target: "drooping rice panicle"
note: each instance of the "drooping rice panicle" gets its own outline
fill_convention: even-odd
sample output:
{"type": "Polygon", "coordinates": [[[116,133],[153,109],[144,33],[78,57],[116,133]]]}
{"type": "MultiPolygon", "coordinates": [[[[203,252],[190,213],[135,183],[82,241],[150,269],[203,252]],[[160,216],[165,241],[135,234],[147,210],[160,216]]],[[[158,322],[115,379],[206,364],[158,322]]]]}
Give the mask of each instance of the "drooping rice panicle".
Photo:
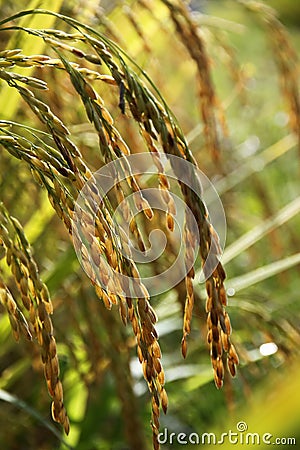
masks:
{"type": "Polygon", "coordinates": [[[151,54],[151,50],[147,39],[139,22],[139,21],[134,12],[133,9],[128,6],[124,6],[123,9],[124,12],[135,31],[139,37],[143,45],[143,50],[147,53],[151,54]]]}
{"type": "Polygon", "coordinates": [[[18,339],[20,331],[28,338],[35,337],[40,347],[41,359],[43,364],[45,377],[49,393],[52,398],[52,416],[54,420],[62,424],[66,433],[69,433],[70,426],[69,421],[63,401],[63,389],[62,384],[59,378],[59,365],[55,339],[53,335],[53,327],[50,315],[53,313],[53,307],[47,287],[42,281],[39,275],[37,266],[34,260],[22,226],[15,217],[11,217],[2,203],[0,203],[1,224],[0,225],[0,240],[6,252],[6,260],[17,285],[19,290],[23,305],[29,317],[27,322],[22,312],[16,303],[7,287],[0,280],[1,301],[7,309],[9,314],[11,325],[16,339],[18,339]]]}
{"type": "Polygon", "coordinates": [[[245,8],[255,14],[255,16],[266,28],[274,59],[277,66],[280,79],[280,84],[282,92],[288,106],[288,111],[290,120],[288,124],[297,137],[298,141],[298,147],[300,152],[300,98],[298,85],[299,75],[299,59],[297,53],[292,46],[286,30],[278,18],[275,10],[266,4],[251,0],[238,0],[245,8]]]}
{"type": "Polygon", "coordinates": [[[212,79],[209,60],[204,40],[201,34],[201,30],[189,13],[186,5],[181,1],[176,1],[162,0],[169,10],[171,18],[176,28],[177,33],[186,47],[191,57],[196,63],[199,80],[199,93],[201,105],[201,113],[204,126],[204,133],[206,140],[207,149],[211,152],[215,162],[220,162],[220,155],[221,147],[219,134],[221,130],[226,135],[225,119],[219,102],[218,102],[212,79]]]}
{"type": "MultiPolygon", "coordinates": [[[[167,412],[167,396],[164,386],[164,372],[160,361],[161,355],[155,324],[157,319],[150,302],[150,296],[143,284],[134,261],[122,253],[122,241],[118,238],[120,232],[112,217],[112,206],[107,198],[100,204],[95,217],[94,207],[100,195],[96,181],[79,150],[71,140],[69,130],[63,122],[33,90],[40,89],[41,94],[47,87],[46,83],[5,70],[5,63],[0,75],[10,86],[14,87],[46,128],[49,136],[49,143],[44,145],[19,137],[15,131],[3,131],[0,136],[1,143],[10,153],[29,164],[39,182],[47,189],[49,200],[56,212],[67,228],[82,256],[82,264],[89,275],[98,295],[108,309],[117,303],[123,323],[130,322],[137,342],[138,355],[152,398],[152,423],[154,448],[158,448],[159,419],[160,407],[167,412]],[[84,235],[71,230],[71,223],[74,217],[74,203],[77,196],[88,180],[87,199],[83,209],[76,210],[84,229],[84,235]],[[114,293],[117,286],[122,292],[117,273],[134,278],[134,297],[114,293]]],[[[88,118],[98,135],[100,153],[105,163],[122,159],[122,163],[115,175],[115,193],[124,205],[125,216],[131,220],[131,230],[138,241],[140,232],[126,201],[126,191],[119,182],[125,178],[129,190],[134,193],[135,209],[143,212],[148,220],[154,215],[143,194],[137,177],[133,175],[127,156],[133,153],[118,130],[102,96],[94,84],[99,80],[107,84],[118,99],[120,109],[125,119],[136,122],[158,170],[158,185],[166,206],[167,228],[171,231],[174,227],[175,207],[170,188],[159,154],[161,148],[167,156],[172,155],[191,163],[188,176],[197,186],[197,169],[195,160],[175,119],[161,96],[149,78],[117,45],[101,34],[73,19],[54,14],[77,31],[73,34],[52,30],[23,30],[44,39],[45,43],[59,58],[54,58],[43,55],[24,56],[21,52],[4,54],[3,60],[7,59],[9,70],[16,65],[66,71],[83,104],[88,118]]],[[[210,251],[213,255],[212,267],[207,269],[208,321],[212,362],[217,386],[222,385],[223,375],[221,364],[222,349],[228,352],[228,368],[233,375],[237,358],[229,339],[230,330],[228,317],[224,310],[224,271],[219,261],[216,234],[211,224],[203,199],[182,181],[180,170],[171,159],[172,169],[178,180],[184,200],[197,222],[200,239],[200,254],[204,268],[210,251]]],[[[205,48],[196,28],[183,8],[164,1],[170,11],[171,16],[194,59],[200,55],[199,73],[201,84],[202,111],[208,144],[216,159],[219,151],[216,114],[216,105],[205,48]],[[183,14],[184,22],[179,22],[178,11],[183,14]]],[[[194,301],[193,284],[194,271],[190,268],[186,278],[187,300],[184,319],[183,353],[186,354],[186,338],[189,333],[194,301]]],[[[186,265],[190,265],[195,255],[189,221],[185,222],[186,265]]],[[[47,375],[52,390],[51,374],[47,368],[47,375]]],[[[55,410],[53,414],[56,419],[59,415],[55,410]]]]}

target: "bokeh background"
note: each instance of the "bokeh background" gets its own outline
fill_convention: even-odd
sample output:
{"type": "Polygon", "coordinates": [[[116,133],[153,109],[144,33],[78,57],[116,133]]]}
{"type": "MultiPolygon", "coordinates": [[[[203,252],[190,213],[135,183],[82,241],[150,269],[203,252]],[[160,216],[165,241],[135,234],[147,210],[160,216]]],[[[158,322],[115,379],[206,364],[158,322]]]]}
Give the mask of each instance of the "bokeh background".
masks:
{"type": "MultiPolygon", "coordinates": [[[[187,357],[184,361],[180,351],[184,294],[182,285],[150,301],[158,315],[158,325],[169,403],[168,414],[161,418],[161,429],[176,433],[201,433],[236,431],[237,422],[245,421],[249,432],[270,433],[277,437],[293,437],[300,441],[299,345],[300,341],[299,256],[300,247],[299,154],[296,113],[292,110],[288,90],[290,73],[285,71],[284,59],[295,79],[299,80],[297,53],[300,43],[300,3],[293,0],[267,0],[262,5],[274,7],[284,26],[285,41],[278,40],[278,29],[268,26],[268,11],[249,2],[215,0],[186,2],[206,46],[220,117],[220,139],[221,157],[217,160],[207,146],[200,109],[199,76],[196,66],[175,30],[164,1],[22,1],[14,2],[1,0],[0,5],[0,20],[23,9],[39,7],[69,15],[101,31],[120,45],[149,75],[178,119],[200,168],[214,184],[224,205],[227,221],[227,238],[223,261],[227,274],[228,309],[233,327],[232,339],[240,355],[240,364],[236,378],[225,377],[224,387],[219,391],[215,388],[206,339],[205,297],[202,286],[195,287],[197,295],[187,357]]],[[[66,403],[72,430],[67,438],[51,419],[50,399],[44,382],[38,347],[21,339],[17,344],[12,335],[7,314],[0,308],[0,448],[11,450],[63,450],[70,446],[77,450],[134,450],[130,433],[138,433],[146,449],[151,449],[150,398],[136,355],[135,342],[131,330],[123,326],[116,310],[107,311],[96,297],[89,280],[81,269],[68,236],[48,201],[46,194],[34,180],[27,166],[0,148],[0,199],[24,227],[42,276],[50,291],[55,309],[53,317],[66,403]]],[[[48,104],[68,125],[74,140],[94,171],[101,165],[97,138],[67,77],[62,72],[36,70],[35,76],[45,78],[50,88],[46,95],[48,104]]],[[[38,127],[38,122],[15,92],[0,82],[0,118],[38,127]]],[[[139,151],[141,139],[134,124],[129,127],[118,107],[118,91],[101,86],[101,92],[120,131],[134,153],[139,151]]],[[[48,52],[42,43],[21,33],[7,31],[0,34],[0,50],[17,47],[29,54],[48,52]]],[[[23,19],[23,26],[65,29],[66,25],[46,16],[27,17],[23,19]]],[[[7,279],[12,292],[17,293],[4,259],[0,259],[0,274],[7,279]]],[[[161,447],[179,449],[183,446],[174,441],[161,447]]],[[[222,448],[243,448],[243,444],[233,445],[227,442],[222,448]]],[[[198,448],[187,444],[184,448],[198,448]]]]}

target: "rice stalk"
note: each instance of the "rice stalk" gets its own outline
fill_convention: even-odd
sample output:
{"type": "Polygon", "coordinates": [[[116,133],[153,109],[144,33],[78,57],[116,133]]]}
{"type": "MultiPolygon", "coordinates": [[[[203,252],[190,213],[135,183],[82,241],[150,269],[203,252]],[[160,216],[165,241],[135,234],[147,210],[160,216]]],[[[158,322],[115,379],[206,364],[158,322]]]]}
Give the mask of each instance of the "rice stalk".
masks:
{"type": "Polygon", "coordinates": [[[300,264],[300,253],[295,253],[287,257],[255,269],[248,273],[244,275],[238,276],[228,280],[228,288],[234,289],[234,292],[237,292],[271,277],[280,273],[288,269],[296,266],[300,264]]]}
{"type": "Polygon", "coordinates": [[[222,262],[225,264],[246,250],[257,242],[268,233],[279,227],[300,213],[300,197],[297,197],[274,214],[247,232],[229,246],[225,250],[222,257],[222,262]]]}
{"type": "Polygon", "coordinates": [[[207,149],[211,154],[215,162],[220,163],[220,154],[221,150],[220,135],[220,129],[226,137],[227,132],[226,128],[224,115],[216,95],[212,80],[210,65],[205,43],[200,29],[190,15],[184,2],[180,1],[172,2],[168,0],[162,0],[169,10],[171,18],[176,28],[178,34],[189,53],[191,57],[196,63],[199,80],[199,93],[201,105],[201,113],[204,126],[204,133],[206,140],[207,149]]]}
{"type": "MultiPolygon", "coordinates": [[[[237,58],[236,51],[230,43],[228,38],[228,34],[223,30],[214,30],[213,34],[210,29],[208,39],[212,41],[208,43],[213,46],[211,47],[217,49],[216,59],[221,61],[222,65],[227,68],[229,77],[230,77],[234,87],[228,97],[221,103],[224,110],[229,107],[230,103],[236,98],[240,101],[242,105],[246,105],[247,103],[246,87],[247,77],[237,58]]],[[[229,135],[225,122],[226,135],[229,135]]]]}
{"type": "MultiPolygon", "coordinates": [[[[33,36],[28,36],[23,40],[24,35],[20,32],[12,35],[10,39],[6,44],[6,48],[13,51],[21,46],[25,54],[30,52],[38,54],[43,51],[44,43],[33,36]]],[[[9,120],[13,118],[18,108],[20,99],[17,93],[12,92],[7,86],[2,86],[0,100],[0,109],[1,111],[5,110],[7,119],[9,120]]],[[[31,26],[32,28],[39,27],[39,18],[33,15],[31,16],[25,16],[20,22],[20,26],[31,26]]],[[[63,1],[61,0],[45,0],[44,5],[47,9],[47,3],[51,7],[52,11],[60,11],[63,1]]],[[[55,22],[55,16],[48,16],[44,24],[45,27],[52,27],[55,22]]],[[[38,7],[39,1],[35,0],[30,0],[27,5],[28,10],[38,7]]],[[[21,67],[17,69],[20,74],[24,74],[24,71],[21,67]]],[[[30,75],[32,71],[28,70],[25,72],[30,75]]]]}
{"type": "MultiPolygon", "coordinates": [[[[65,190],[57,180],[55,168],[75,185],[78,191],[83,185],[84,180],[78,169],[69,150],[72,146],[72,153],[76,153],[76,157],[80,158],[78,151],[75,151],[68,137],[68,131],[59,119],[41,101],[37,100],[32,92],[19,86],[16,81],[21,81],[27,84],[32,81],[27,78],[19,79],[8,73],[5,79],[17,89],[42,122],[46,124],[56,145],[64,156],[59,158],[62,166],[58,166],[57,162],[47,156],[47,165],[39,159],[42,155],[45,160],[45,155],[39,150],[38,158],[27,152],[19,145],[20,139],[10,135],[1,137],[7,149],[16,156],[22,158],[32,165],[32,169],[38,173],[39,179],[48,191],[49,199],[57,214],[64,222],[69,232],[71,232],[70,216],[72,215],[72,198],[66,195],[65,190]],[[48,179],[53,183],[53,187],[49,184],[48,179]],[[13,140],[15,145],[11,145],[13,140]]],[[[141,326],[136,315],[133,310],[130,314],[139,343],[147,348],[144,354],[148,355],[148,347],[151,348],[153,342],[144,343],[146,334],[152,335],[153,328],[148,319],[146,326],[141,326]],[[138,331],[140,326],[142,332],[138,331]]],[[[94,90],[76,73],[66,64],[67,68],[73,77],[73,82],[80,92],[86,105],[90,106],[89,99],[94,96],[94,90]],[[81,87],[86,88],[83,92],[81,87]]],[[[120,153],[121,142],[116,132],[105,122],[113,140],[111,149],[111,141],[107,145],[105,134],[101,134],[102,139],[101,144],[105,144],[107,151],[103,156],[108,162],[111,158],[110,153],[115,150],[120,153]],[[117,148],[115,142],[117,138],[119,140],[117,148]]],[[[104,250],[106,258],[113,268],[117,262],[117,257],[112,254],[114,244],[111,244],[111,230],[108,236],[104,237],[104,250]]],[[[109,296],[100,289],[100,296],[105,302],[108,307],[115,302],[115,298],[109,296]]],[[[95,108],[92,117],[96,122],[96,117],[103,117],[103,109],[95,108]]],[[[138,314],[146,318],[148,311],[147,303],[143,308],[139,308],[138,314]]],[[[151,371],[157,379],[157,372],[152,366],[147,372],[148,382],[151,378],[151,371]]],[[[131,176],[130,185],[134,190],[139,191],[138,185],[131,176]]],[[[99,225],[106,223],[106,232],[112,228],[105,222],[105,217],[101,215],[99,225]]],[[[104,252],[95,240],[96,249],[94,255],[104,252]]],[[[85,216],[83,219],[88,227],[92,225],[92,220],[85,216]]],[[[157,386],[151,379],[151,390],[156,392],[157,386]]],[[[85,166],[80,160],[84,173],[88,173],[85,166]]],[[[98,132],[103,130],[98,120],[98,132]]],[[[154,361],[157,367],[161,367],[155,358],[154,361]]],[[[33,146],[35,156],[38,149],[33,146]]],[[[127,314],[123,312],[123,320],[127,314]]],[[[151,358],[147,356],[147,362],[151,358]]],[[[99,236],[103,235],[100,230],[99,236]]],[[[88,267],[90,262],[86,261],[88,267]]],[[[127,148],[122,144],[123,149],[127,148]]],[[[131,269],[127,266],[126,270],[131,269]]],[[[104,118],[107,119],[107,113],[104,118]]]]}
{"type": "Polygon", "coordinates": [[[103,308],[101,312],[101,322],[106,331],[107,335],[109,339],[107,344],[108,348],[108,354],[110,355],[112,370],[116,383],[118,396],[120,400],[122,413],[127,441],[131,449],[136,450],[146,450],[145,441],[141,424],[140,417],[137,413],[138,409],[137,400],[133,392],[131,376],[130,363],[128,348],[125,347],[124,342],[126,338],[125,334],[119,326],[118,318],[114,311],[108,311],[103,308]]]}
{"type": "Polygon", "coordinates": [[[298,140],[298,146],[300,151],[300,101],[298,84],[299,74],[299,61],[297,53],[292,46],[286,30],[278,18],[275,11],[269,6],[259,2],[251,0],[238,0],[245,8],[253,13],[262,23],[266,29],[269,42],[275,62],[277,66],[282,94],[286,101],[288,107],[289,119],[289,124],[291,129],[295,134],[298,140]]]}
{"type": "Polygon", "coordinates": [[[151,49],[149,45],[148,41],[139,22],[139,21],[134,12],[131,8],[126,5],[126,6],[123,7],[123,11],[126,16],[134,29],[137,35],[140,39],[143,45],[143,50],[146,54],[150,54],[151,53],[151,49]]]}
{"type": "Polygon", "coordinates": [[[0,243],[4,247],[6,254],[6,261],[14,278],[20,294],[23,306],[29,317],[29,323],[25,318],[22,312],[13,298],[9,290],[0,279],[1,302],[6,308],[8,312],[11,325],[15,337],[18,341],[20,331],[30,340],[35,337],[40,347],[41,357],[44,369],[44,373],[47,385],[48,391],[53,400],[51,409],[53,419],[63,425],[66,434],[68,434],[70,426],[69,421],[63,401],[63,391],[62,384],[59,378],[59,365],[56,347],[56,343],[53,333],[53,327],[50,315],[53,313],[53,307],[47,287],[40,278],[37,266],[32,256],[30,247],[24,233],[22,226],[15,218],[10,216],[2,202],[0,205],[1,221],[0,228],[0,243]]]}
{"type": "MultiPolygon", "coordinates": [[[[0,142],[6,150],[29,165],[39,183],[46,188],[50,203],[70,234],[75,198],[89,179],[89,199],[86,203],[87,210],[78,210],[79,218],[85,229],[85,236],[73,234],[73,238],[83,257],[82,263],[105,306],[109,309],[118,303],[123,323],[130,322],[137,342],[138,357],[152,397],[152,424],[154,449],[159,447],[158,441],[160,406],[166,413],[168,401],[164,386],[165,378],[161,362],[161,352],[155,327],[157,317],[150,303],[150,297],[142,283],[134,261],[123,256],[119,230],[112,217],[112,206],[107,199],[98,208],[96,222],[93,218],[93,202],[97,202],[100,195],[92,174],[79,150],[71,140],[69,130],[63,122],[36,93],[35,89],[42,93],[48,88],[45,82],[30,76],[20,75],[9,70],[15,65],[34,66],[61,70],[66,72],[85,109],[88,118],[98,134],[100,152],[105,163],[121,158],[125,161],[115,177],[119,199],[126,198],[125,191],[119,182],[121,175],[125,174],[129,190],[136,193],[136,208],[142,211],[147,219],[151,219],[153,214],[146,200],[126,158],[132,152],[116,127],[103,99],[93,85],[98,80],[104,81],[119,98],[119,107],[127,120],[134,120],[139,126],[146,147],[151,153],[159,172],[158,183],[162,197],[167,206],[166,219],[167,228],[172,231],[175,206],[169,191],[169,186],[157,148],[158,143],[166,155],[173,155],[192,163],[189,176],[201,190],[196,173],[196,163],[174,117],[148,76],[134,64],[134,71],[125,60],[134,63],[117,45],[101,34],[73,19],[57,14],[39,10],[19,13],[14,19],[26,14],[51,14],[76,29],[75,34],[57,30],[35,30],[23,27],[24,32],[41,38],[59,58],[52,58],[45,55],[24,56],[20,51],[1,53],[3,63],[0,76],[7,84],[17,90],[20,95],[46,129],[50,144],[42,143],[40,139],[25,138],[2,123],[0,142]],[[135,299],[114,294],[110,287],[119,283],[110,270],[135,278],[135,299]],[[141,78],[150,84],[158,98],[152,92],[141,78]],[[78,60],[84,61],[85,65],[79,64],[78,60]],[[88,68],[91,63],[96,69],[88,68]],[[76,62],[70,61],[70,55],[76,62]]],[[[209,218],[207,210],[202,198],[180,180],[180,170],[172,158],[171,165],[180,186],[184,200],[196,219],[200,238],[200,255],[204,266],[210,252],[213,253],[212,266],[208,268],[206,274],[208,340],[217,388],[222,386],[224,374],[222,353],[226,351],[229,372],[234,375],[238,358],[230,339],[231,329],[228,315],[225,311],[226,297],[224,285],[225,273],[219,259],[218,238],[209,218]]],[[[202,86],[203,112],[210,147],[217,159],[219,148],[216,130],[215,108],[216,104],[210,77],[205,49],[194,24],[190,20],[182,6],[178,7],[165,2],[169,8],[173,19],[184,38],[193,58],[200,58],[203,69],[198,60],[202,86]],[[178,18],[181,13],[184,23],[178,18]]],[[[183,328],[182,353],[186,355],[194,300],[193,285],[194,270],[192,268],[186,276],[186,303],[183,328]]],[[[186,265],[194,258],[193,232],[187,218],[185,226],[186,265]]],[[[65,424],[66,416],[54,410],[53,415],[65,424]]],[[[132,232],[139,238],[137,224],[132,220],[132,232]]],[[[52,384],[52,374],[47,371],[46,375],[52,384]]],[[[2,29],[23,29],[14,26],[2,29]]],[[[51,384],[51,393],[55,393],[51,384]]]]}
{"type": "Polygon", "coordinates": [[[0,301],[2,305],[6,308],[8,314],[11,327],[14,336],[17,342],[20,337],[21,332],[25,338],[32,341],[32,335],[30,331],[28,323],[22,312],[18,306],[12,295],[10,291],[1,278],[0,280],[0,301]]]}

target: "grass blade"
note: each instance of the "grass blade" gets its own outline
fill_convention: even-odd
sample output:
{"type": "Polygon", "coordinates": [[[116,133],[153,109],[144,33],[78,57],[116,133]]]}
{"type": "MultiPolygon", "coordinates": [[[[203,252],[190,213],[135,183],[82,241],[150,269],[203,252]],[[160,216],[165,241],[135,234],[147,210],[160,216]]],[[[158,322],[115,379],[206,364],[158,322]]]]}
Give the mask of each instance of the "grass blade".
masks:
{"type": "Polygon", "coordinates": [[[240,254],[254,244],[268,233],[280,226],[292,218],[300,212],[300,197],[297,198],[284,207],[280,210],[275,215],[270,218],[265,220],[257,226],[253,228],[242,236],[225,250],[222,259],[222,263],[225,264],[232,260],[232,259],[240,254]]]}
{"type": "Polygon", "coordinates": [[[245,275],[237,277],[227,281],[227,289],[229,288],[234,289],[235,292],[245,289],[259,282],[269,278],[295,266],[300,264],[300,252],[290,256],[279,261],[276,261],[268,265],[266,265],[252,271],[245,275]]]}
{"type": "MultiPolygon", "coordinates": [[[[22,48],[23,54],[41,54],[46,43],[42,40],[30,35],[25,35],[20,33],[12,34],[12,37],[7,47],[11,49],[18,47],[22,48]]],[[[12,119],[15,115],[20,101],[20,97],[16,89],[12,89],[7,85],[3,84],[1,89],[0,102],[0,110],[5,112],[5,117],[7,120],[12,119]]],[[[56,19],[55,16],[49,15],[43,17],[43,20],[38,15],[24,16],[20,23],[21,26],[29,26],[32,28],[40,28],[41,26],[45,28],[51,28],[54,24],[56,19]]],[[[63,0],[47,0],[43,3],[46,8],[48,6],[54,12],[60,10],[63,2],[63,0]]],[[[20,67],[18,67],[13,70],[17,73],[22,74],[26,73],[27,76],[30,76],[34,69],[34,67],[25,69],[20,67]]],[[[28,6],[29,9],[33,9],[40,4],[40,1],[32,0],[28,6]]]]}
{"type": "Polygon", "coordinates": [[[58,430],[51,424],[46,421],[36,410],[31,407],[25,402],[17,397],[2,389],[0,389],[0,400],[7,402],[25,411],[30,415],[36,419],[41,423],[57,437],[61,443],[65,445],[68,449],[73,449],[73,447],[66,443],[62,438],[58,430]]]}
{"type": "Polygon", "coordinates": [[[259,154],[246,159],[245,163],[238,167],[215,183],[215,187],[219,195],[221,195],[238,185],[255,172],[263,170],[267,165],[281,156],[296,146],[297,142],[296,138],[293,134],[289,134],[267,148],[259,154]]]}

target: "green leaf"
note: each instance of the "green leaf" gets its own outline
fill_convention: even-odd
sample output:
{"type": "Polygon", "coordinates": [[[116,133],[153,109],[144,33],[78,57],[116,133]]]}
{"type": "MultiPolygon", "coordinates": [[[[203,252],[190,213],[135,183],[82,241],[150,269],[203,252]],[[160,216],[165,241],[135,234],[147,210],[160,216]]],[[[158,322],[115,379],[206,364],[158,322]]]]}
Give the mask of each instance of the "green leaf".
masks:
{"type": "Polygon", "coordinates": [[[2,389],[0,389],[0,400],[10,403],[18,408],[24,410],[28,414],[38,420],[40,423],[54,434],[64,446],[70,449],[74,448],[63,440],[58,430],[51,424],[46,421],[36,410],[31,407],[25,402],[17,397],[2,389]]]}
{"type": "Polygon", "coordinates": [[[297,265],[300,264],[300,252],[295,254],[281,260],[272,263],[258,268],[242,276],[236,277],[232,279],[227,281],[227,289],[234,289],[235,292],[245,289],[252,286],[257,283],[276,275],[297,265]]]}
{"type": "Polygon", "coordinates": [[[262,238],[268,233],[272,231],[286,222],[295,216],[300,212],[300,197],[298,197],[287,205],[280,210],[274,215],[270,218],[265,220],[235,241],[231,246],[227,247],[223,254],[222,258],[222,262],[224,265],[243,252],[262,238]]]}

